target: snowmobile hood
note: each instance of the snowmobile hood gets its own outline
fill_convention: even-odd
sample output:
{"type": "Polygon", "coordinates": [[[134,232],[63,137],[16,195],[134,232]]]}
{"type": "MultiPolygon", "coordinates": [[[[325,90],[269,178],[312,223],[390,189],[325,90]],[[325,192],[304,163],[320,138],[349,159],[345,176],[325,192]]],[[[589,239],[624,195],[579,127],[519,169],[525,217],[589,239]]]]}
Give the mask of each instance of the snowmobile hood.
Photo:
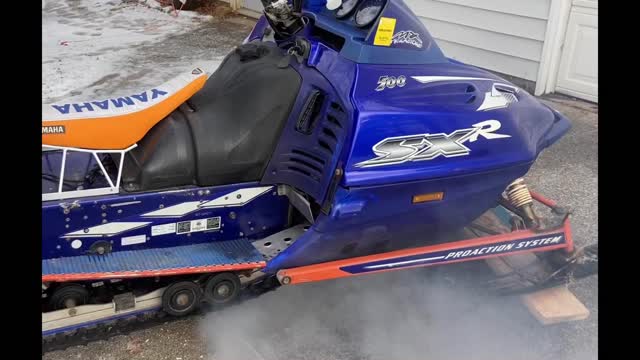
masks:
{"type": "Polygon", "coordinates": [[[356,84],[353,91],[353,100],[358,118],[353,144],[345,172],[344,186],[365,186],[391,182],[402,182],[455,176],[492,171],[523,164],[532,163],[541,151],[555,142],[569,130],[571,124],[563,115],[543,104],[519,87],[489,72],[453,61],[443,64],[414,65],[406,66],[359,64],[356,84]]]}

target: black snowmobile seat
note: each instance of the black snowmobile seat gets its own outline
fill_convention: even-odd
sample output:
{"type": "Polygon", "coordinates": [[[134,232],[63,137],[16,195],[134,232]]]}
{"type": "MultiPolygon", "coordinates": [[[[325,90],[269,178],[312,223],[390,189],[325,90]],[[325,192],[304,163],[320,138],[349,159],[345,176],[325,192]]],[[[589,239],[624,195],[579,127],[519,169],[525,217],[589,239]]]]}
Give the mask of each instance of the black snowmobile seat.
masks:
{"type": "Polygon", "coordinates": [[[259,180],[274,150],[300,89],[301,77],[292,67],[281,65],[285,54],[273,43],[249,43],[239,47],[229,54],[201,90],[152,129],[127,156],[123,173],[124,188],[128,191],[141,191],[189,185],[210,186],[259,180]]]}

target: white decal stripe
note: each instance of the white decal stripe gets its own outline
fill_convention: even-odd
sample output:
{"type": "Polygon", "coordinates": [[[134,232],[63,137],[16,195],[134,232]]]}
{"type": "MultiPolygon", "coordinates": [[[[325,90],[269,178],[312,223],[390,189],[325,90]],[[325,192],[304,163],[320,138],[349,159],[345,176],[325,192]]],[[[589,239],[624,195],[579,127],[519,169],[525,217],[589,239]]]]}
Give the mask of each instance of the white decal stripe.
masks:
{"type": "Polygon", "coordinates": [[[484,99],[482,103],[476,111],[486,111],[506,107],[510,104],[506,97],[501,94],[501,93],[496,90],[497,94],[492,94],[492,92],[486,92],[484,99]]]}
{"type": "Polygon", "coordinates": [[[117,203],[109,205],[109,207],[117,207],[131,205],[138,204],[142,202],[140,201],[128,201],[130,202],[117,203]]]}
{"type": "Polygon", "coordinates": [[[243,206],[257,197],[267,192],[273,188],[272,186],[266,186],[268,187],[263,187],[240,189],[202,204],[200,207],[205,208],[224,207],[239,206],[243,206]]]}
{"type": "Polygon", "coordinates": [[[365,266],[364,269],[369,269],[386,268],[390,268],[401,265],[405,265],[415,263],[423,262],[440,259],[444,258],[444,256],[439,256],[437,257],[425,258],[421,259],[406,261],[392,263],[376,265],[369,266],[365,266]]]}
{"type": "Polygon", "coordinates": [[[138,244],[145,243],[146,241],[146,235],[142,235],[123,237],[121,239],[121,246],[125,246],[138,244]]]}
{"type": "Polygon", "coordinates": [[[483,102],[480,106],[476,111],[486,111],[494,109],[503,108],[508,106],[510,102],[504,94],[497,89],[495,85],[498,85],[510,88],[517,92],[519,90],[512,86],[507,85],[503,84],[493,84],[491,92],[486,92],[483,102]]]}
{"type": "Polygon", "coordinates": [[[164,218],[181,217],[200,209],[205,209],[223,207],[227,207],[242,206],[271,190],[274,186],[265,186],[267,187],[246,188],[237,190],[209,201],[194,201],[182,203],[140,215],[146,217],[160,217],[164,218]]]}
{"type": "Polygon", "coordinates": [[[186,202],[175,205],[143,214],[142,217],[180,217],[197,210],[202,201],[193,201],[189,202],[186,202]]]}
{"type": "Polygon", "coordinates": [[[462,81],[466,80],[477,81],[494,81],[496,80],[485,78],[464,77],[446,76],[412,76],[413,79],[419,82],[424,83],[428,83],[446,81],[462,81]]]}
{"type": "Polygon", "coordinates": [[[128,231],[146,226],[151,222],[113,222],[109,223],[100,225],[81,230],[68,233],[62,236],[63,238],[78,237],[93,237],[112,236],[128,231]]]}

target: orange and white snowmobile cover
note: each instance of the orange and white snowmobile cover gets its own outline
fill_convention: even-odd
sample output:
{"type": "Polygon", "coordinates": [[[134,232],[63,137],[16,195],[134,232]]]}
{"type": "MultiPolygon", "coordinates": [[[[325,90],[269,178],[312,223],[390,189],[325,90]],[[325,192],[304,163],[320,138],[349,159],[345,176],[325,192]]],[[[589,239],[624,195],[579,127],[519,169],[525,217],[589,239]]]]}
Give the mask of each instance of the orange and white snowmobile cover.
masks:
{"type": "Polygon", "coordinates": [[[207,75],[200,67],[181,75],[157,87],[131,95],[94,101],[74,103],[60,103],[43,105],[42,114],[42,145],[49,145],[89,149],[112,150],[125,149],[139,141],[151,128],[203,87],[207,79],[207,75]]]}

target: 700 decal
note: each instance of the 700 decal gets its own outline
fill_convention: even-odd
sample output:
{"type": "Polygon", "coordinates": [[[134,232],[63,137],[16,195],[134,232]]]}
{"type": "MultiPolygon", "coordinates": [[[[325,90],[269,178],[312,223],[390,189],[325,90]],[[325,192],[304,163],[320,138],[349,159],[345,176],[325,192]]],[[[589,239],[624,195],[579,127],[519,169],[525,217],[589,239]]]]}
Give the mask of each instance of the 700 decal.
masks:
{"type": "Polygon", "coordinates": [[[406,78],[403,74],[397,77],[384,75],[379,78],[377,87],[374,91],[381,91],[387,88],[391,89],[395,87],[404,87],[406,83],[406,78]]]}

